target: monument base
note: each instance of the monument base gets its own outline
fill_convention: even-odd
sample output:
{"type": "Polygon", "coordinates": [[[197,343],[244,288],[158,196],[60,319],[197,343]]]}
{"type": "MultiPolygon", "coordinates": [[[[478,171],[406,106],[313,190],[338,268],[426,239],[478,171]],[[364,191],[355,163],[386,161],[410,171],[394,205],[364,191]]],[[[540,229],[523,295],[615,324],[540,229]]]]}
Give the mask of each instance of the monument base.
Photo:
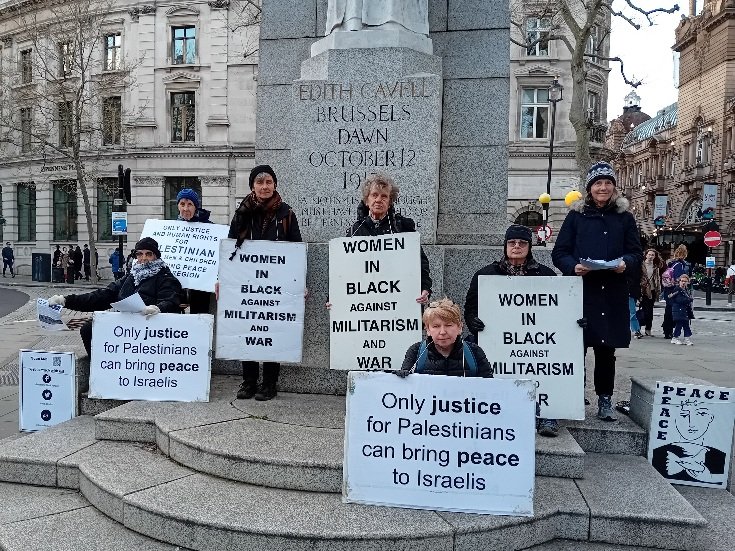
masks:
{"type": "Polygon", "coordinates": [[[368,29],[357,31],[335,31],[311,45],[311,55],[312,57],[329,50],[376,48],[408,48],[431,55],[433,54],[433,45],[432,40],[423,35],[401,29],[378,29],[372,30],[368,29]]]}

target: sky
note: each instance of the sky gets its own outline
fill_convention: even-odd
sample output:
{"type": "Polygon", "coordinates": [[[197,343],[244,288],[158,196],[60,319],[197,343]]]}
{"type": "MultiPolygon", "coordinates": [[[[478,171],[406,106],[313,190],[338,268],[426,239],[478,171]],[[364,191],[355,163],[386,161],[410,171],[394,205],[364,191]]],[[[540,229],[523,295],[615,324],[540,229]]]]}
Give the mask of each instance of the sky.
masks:
{"type": "MultiPolygon", "coordinates": [[[[639,16],[637,20],[642,24],[641,29],[637,31],[620,17],[613,17],[610,47],[612,56],[618,56],[623,59],[626,75],[631,81],[633,75],[644,82],[635,90],[641,98],[641,110],[651,116],[655,116],[657,111],[677,101],[677,90],[675,86],[674,63],[674,55],[678,55],[670,49],[675,40],[675,30],[681,19],[681,14],[688,12],[688,1],[679,0],[680,10],[673,14],[657,14],[654,18],[655,23],[654,27],[642,26],[646,19],[639,16]]],[[[625,84],[620,73],[620,63],[610,62],[611,69],[608,92],[608,120],[612,120],[622,114],[624,98],[632,88],[625,84]]],[[[671,0],[638,0],[637,4],[643,8],[669,7],[676,3],[671,0]]],[[[618,0],[612,7],[619,9],[625,4],[622,0],[618,0]]]]}

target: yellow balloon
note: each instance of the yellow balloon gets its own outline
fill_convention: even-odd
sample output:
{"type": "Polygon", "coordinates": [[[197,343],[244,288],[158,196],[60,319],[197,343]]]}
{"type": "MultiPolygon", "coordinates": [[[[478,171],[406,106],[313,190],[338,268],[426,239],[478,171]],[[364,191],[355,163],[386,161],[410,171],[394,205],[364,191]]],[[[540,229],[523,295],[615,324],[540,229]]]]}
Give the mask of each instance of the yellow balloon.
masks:
{"type": "Polygon", "coordinates": [[[546,204],[550,203],[551,199],[551,196],[547,193],[542,193],[539,197],[538,201],[542,204],[546,204]]]}
{"type": "Polygon", "coordinates": [[[565,204],[570,208],[571,204],[578,200],[582,199],[583,196],[582,196],[581,192],[577,190],[573,190],[566,194],[565,199],[565,204]]]}

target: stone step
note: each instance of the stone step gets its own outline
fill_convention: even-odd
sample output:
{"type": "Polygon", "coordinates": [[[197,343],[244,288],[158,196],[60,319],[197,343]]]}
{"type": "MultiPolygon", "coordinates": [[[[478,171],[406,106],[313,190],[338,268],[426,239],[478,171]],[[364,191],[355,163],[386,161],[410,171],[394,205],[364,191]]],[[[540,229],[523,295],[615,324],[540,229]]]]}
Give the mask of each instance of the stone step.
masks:
{"type": "MultiPolygon", "coordinates": [[[[96,416],[96,435],[98,439],[157,443],[162,452],[178,462],[198,471],[233,480],[272,487],[325,492],[341,492],[344,432],[345,396],[279,393],[278,398],[267,402],[258,402],[253,400],[217,401],[206,404],[187,404],[144,402],[131,402],[96,416]]],[[[584,452],[563,427],[557,438],[536,437],[536,475],[573,478],[582,476],[584,452]]]]}
{"type": "Polygon", "coordinates": [[[183,548],[150,539],[126,528],[98,511],[76,491],[6,483],[0,483],[0,549],[7,551],[52,550],[71,550],[94,549],[98,551],[172,551],[183,548]]]}
{"type": "Polygon", "coordinates": [[[597,403],[593,400],[592,404],[585,406],[585,420],[581,421],[568,420],[560,422],[572,435],[584,452],[593,453],[621,454],[632,455],[645,455],[647,451],[647,433],[627,416],[616,411],[617,422],[609,422],[597,419],[597,403]]]}

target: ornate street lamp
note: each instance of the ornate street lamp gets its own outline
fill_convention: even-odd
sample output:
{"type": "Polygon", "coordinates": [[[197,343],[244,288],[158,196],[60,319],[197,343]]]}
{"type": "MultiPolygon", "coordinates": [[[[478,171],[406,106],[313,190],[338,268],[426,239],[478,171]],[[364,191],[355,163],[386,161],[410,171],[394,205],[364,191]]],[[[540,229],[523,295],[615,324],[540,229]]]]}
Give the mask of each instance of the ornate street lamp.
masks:
{"type": "MultiPolygon", "coordinates": [[[[552,114],[550,132],[550,139],[547,176],[546,193],[540,196],[539,200],[542,204],[544,212],[543,222],[544,232],[548,226],[549,212],[549,206],[551,199],[551,182],[552,164],[554,145],[555,127],[557,103],[563,99],[563,86],[559,83],[557,75],[548,90],[549,101],[552,105],[552,114]]],[[[544,246],[546,246],[547,239],[544,239],[544,246]]]]}

